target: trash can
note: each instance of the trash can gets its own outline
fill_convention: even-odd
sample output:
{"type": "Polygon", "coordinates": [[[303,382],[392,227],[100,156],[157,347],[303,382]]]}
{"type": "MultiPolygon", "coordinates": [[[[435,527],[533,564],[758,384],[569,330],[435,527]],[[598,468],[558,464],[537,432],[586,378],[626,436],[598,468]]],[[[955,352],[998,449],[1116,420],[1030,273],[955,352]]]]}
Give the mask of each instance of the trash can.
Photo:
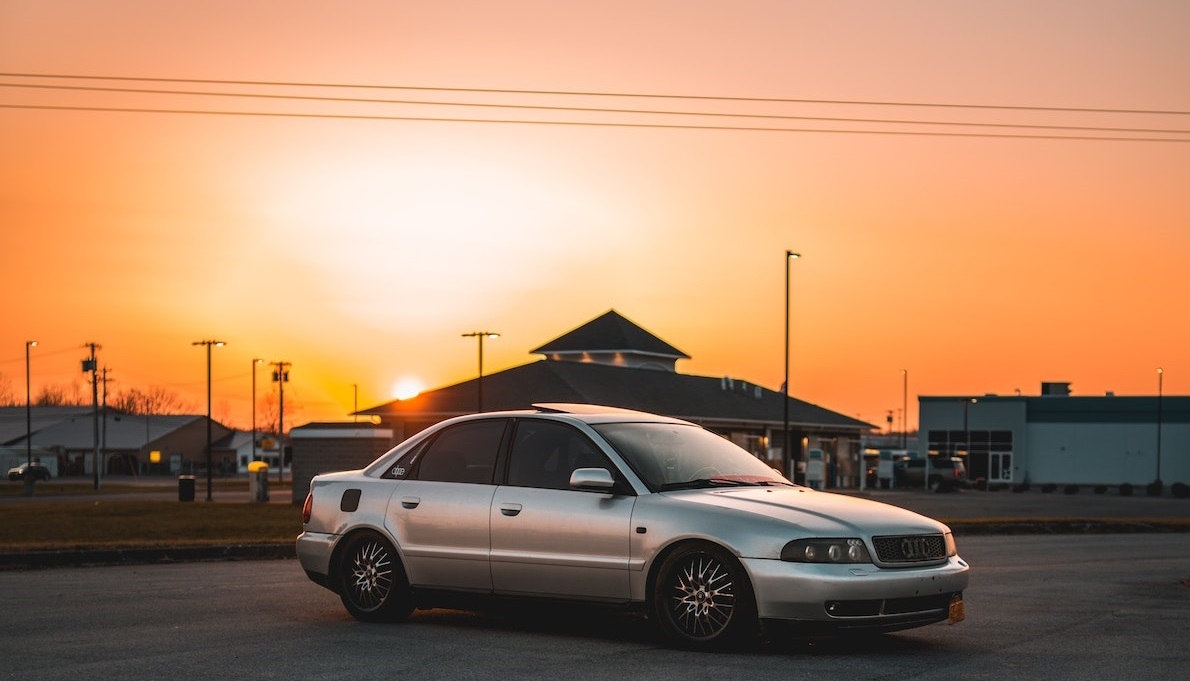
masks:
{"type": "Polygon", "coordinates": [[[180,502],[194,501],[195,497],[195,476],[191,475],[182,475],[178,477],[178,497],[180,502]]]}
{"type": "Polygon", "coordinates": [[[267,463],[263,461],[254,461],[249,463],[248,467],[249,485],[249,501],[253,503],[269,502],[268,481],[268,475],[269,467],[267,463]]]}

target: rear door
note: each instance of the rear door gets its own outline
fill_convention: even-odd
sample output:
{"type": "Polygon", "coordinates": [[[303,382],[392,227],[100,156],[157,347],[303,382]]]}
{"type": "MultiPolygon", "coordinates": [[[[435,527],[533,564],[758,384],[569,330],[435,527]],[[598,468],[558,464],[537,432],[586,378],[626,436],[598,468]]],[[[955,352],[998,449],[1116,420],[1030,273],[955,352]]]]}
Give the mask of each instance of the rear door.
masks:
{"type": "Polygon", "coordinates": [[[490,511],[495,490],[494,479],[497,457],[508,423],[508,419],[486,419],[459,424],[439,432],[411,462],[408,475],[397,488],[389,503],[386,522],[400,546],[410,583],[416,586],[490,592],[492,584],[488,560],[490,549],[490,511]]]}
{"type": "Polygon", "coordinates": [[[571,490],[569,483],[572,472],[579,468],[605,468],[618,477],[618,471],[586,435],[570,426],[547,419],[517,419],[510,454],[507,483],[496,489],[491,509],[491,571],[494,590],[501,593],[540,595],[626,602],[629,597],[630,522],[636,496],[571,490]]]}

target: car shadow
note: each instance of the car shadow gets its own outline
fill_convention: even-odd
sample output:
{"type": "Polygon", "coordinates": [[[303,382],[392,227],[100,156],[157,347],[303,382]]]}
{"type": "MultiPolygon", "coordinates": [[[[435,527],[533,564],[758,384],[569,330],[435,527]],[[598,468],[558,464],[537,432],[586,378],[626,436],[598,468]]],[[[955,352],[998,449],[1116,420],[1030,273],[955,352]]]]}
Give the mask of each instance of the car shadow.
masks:
{"type": "MultiPolygon", "coordinates": [[[[641,612],[585,604],[515,603],[491,605],[478,610],[431,609],[414,611],[406,625],[512,632],[546,636],[589,639],[607,642],[630,643],[659,648],[669,648],[647,617],[641,612]]],[[[808,657],[871,655],[895,657],[911,656],[936,649],[938,642],[892,633],[845,634],[828,636],[813,636],[782,630],[769,630],[755,640],[709,654],[739,654],[808,657]]]]}

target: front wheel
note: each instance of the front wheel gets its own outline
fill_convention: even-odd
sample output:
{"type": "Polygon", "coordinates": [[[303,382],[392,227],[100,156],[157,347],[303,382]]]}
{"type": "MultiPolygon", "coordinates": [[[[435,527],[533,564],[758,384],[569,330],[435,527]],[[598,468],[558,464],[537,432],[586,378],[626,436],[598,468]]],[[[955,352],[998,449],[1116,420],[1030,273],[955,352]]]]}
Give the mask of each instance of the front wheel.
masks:
{"type": "Polygon", "coordinates": [[[390,542],[378,533],[370,531],[354,535],[348,539],[342,551],[338,569],[339,589],[341,600],[350,614],[359,620],[371,622],[400,620],[414,610],[408,582],[396,551],[390,542]]]}
{"type": "Polygon", "coordinates": [[[663,636],[676,645],[689,648],[714,647],[739,642],[756,633],[758,623],[754,596],[748,578],[737,559],[721,547],[709,544],[697,544],[682,548],[667,557],[658,571],[653,593],[651,613],[663,636]]]}

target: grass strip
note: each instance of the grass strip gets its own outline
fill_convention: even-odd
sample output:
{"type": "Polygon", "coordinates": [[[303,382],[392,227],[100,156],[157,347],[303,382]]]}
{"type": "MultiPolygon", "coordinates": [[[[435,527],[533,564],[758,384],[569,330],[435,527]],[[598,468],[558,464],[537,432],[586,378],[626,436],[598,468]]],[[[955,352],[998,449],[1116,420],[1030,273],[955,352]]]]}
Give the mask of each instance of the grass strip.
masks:
{"type": "Polygon", "coordinates": [[[300,509],[287,504],[213,503],[121,500],[117,501],[99,501],[48,502],[0,505],[0,552],[118,548],[144,548],[168,546],[202,546],[292,542],[302,530],[300,509]]]}

